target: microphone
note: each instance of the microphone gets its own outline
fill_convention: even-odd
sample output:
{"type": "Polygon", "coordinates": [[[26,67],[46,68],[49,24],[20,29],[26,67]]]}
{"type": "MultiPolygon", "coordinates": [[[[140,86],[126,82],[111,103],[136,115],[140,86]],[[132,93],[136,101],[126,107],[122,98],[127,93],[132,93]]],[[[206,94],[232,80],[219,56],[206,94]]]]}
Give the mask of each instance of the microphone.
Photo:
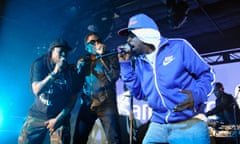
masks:
{"type": "Polygon", "coordinates": [[[66,57],[61,56],[60,59],[60,65],[61,69],[65,68],[68,63],[66,57]]]}
{"type": "Polygon", "coordinates": [[[122,58],[124,54],[129,53],[132,51],[132,46],[130,46],[127,42],[126,44],[118,46],[117,49],[114,49],[107,53],[100,55],[95,55],[96,60],[97,59],[113,55],[120,54],[120,55],[122,58]]]}
{"type": "Polygon", "coordinates": [[[66,57],[62,56],[60,56],[59,59],[60,60],[55,63],[55,67],[54,70],[56,74],[59,72],[63,71],[63,69],[65,69],[68,64],[67,65],[67,61],[66,57]]]}
{"type": "Polygon", "coordinates": [[[132,49],[132,45],[131,47],[127,42],[126,44],[120,45],[117,49],[117,50],[121,57],[123,57],[123,55],[127,53],[131,53],[132,49]]]}
{"type": "Polygon", "coordinates": [[[67,61],[66,57],[61,56],[60,58],[61,62],[66,63],[67,63],[67,61]]]}

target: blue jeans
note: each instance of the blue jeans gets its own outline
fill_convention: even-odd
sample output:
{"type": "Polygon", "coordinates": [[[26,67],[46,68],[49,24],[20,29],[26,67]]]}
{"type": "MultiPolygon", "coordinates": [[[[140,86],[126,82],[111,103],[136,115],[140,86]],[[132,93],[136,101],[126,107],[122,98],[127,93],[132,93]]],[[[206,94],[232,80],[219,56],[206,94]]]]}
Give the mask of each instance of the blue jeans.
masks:
{"type": "Polygon", "coordinates": [[[151,122],[148,129],[143,141],[143,144],[157,144],[161,143],[178,144],[210,144],[210,138],[207,125],[204,121],[197,119],[192,118],[192,119],[184,121],[174,123],[164,124],[154,123],[156,122],[151,122]]]}

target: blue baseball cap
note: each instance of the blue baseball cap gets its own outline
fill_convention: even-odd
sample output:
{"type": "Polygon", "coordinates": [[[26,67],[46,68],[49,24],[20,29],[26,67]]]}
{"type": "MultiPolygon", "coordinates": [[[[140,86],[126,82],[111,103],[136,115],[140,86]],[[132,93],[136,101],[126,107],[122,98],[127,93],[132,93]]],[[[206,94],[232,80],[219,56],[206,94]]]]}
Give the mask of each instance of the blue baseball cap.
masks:
{"type": "Polygon", "coordinates": [[[146,14],[141,13],[136,15],[135,15],[130,18],[128,23],[128,27],[127,28],[123,28],[118,31],[118,35],[123,36],[127,36],[129,32],[132,29],[144,28],[148,28],[152,29],[159,30],[157,25],[154,21],[153,19],[146,15],[146,14]]]}

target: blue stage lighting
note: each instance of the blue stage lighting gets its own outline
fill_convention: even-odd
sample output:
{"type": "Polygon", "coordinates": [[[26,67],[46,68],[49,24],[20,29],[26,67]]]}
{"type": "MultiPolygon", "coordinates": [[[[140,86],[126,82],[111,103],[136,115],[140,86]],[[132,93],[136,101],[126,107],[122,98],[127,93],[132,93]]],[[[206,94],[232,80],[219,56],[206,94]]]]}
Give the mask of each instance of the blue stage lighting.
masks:
{"type": "Polygon", "coordinates": [[[3,113],[1,107],[0,109],[0,129],[2,127],[3,123],[3,113]]]}

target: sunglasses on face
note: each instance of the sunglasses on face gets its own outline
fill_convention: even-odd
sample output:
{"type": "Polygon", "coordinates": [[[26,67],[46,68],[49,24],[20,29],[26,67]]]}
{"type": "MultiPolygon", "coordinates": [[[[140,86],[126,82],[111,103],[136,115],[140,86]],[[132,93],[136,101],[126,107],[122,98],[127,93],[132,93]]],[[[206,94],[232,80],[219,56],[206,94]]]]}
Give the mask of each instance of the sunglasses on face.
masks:
{"type": "Polygon", "coordinates": [[[96,43],[101,43],[102,42],[101,39],[96,39],[98,40],[91,40],[88,42],[87,43],[87,44],[96,45],[96,43]]]}

